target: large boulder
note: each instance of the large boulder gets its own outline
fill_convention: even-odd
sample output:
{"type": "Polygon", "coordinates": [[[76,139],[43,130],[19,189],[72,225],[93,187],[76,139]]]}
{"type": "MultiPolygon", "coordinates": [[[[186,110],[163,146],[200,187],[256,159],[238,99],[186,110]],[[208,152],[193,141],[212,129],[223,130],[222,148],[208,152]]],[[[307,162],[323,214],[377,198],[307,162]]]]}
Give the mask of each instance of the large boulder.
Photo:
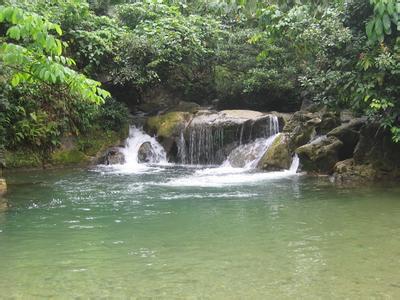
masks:
{"type": "Polygon", "coordinates": [[[168,156],[169,160],[176,161],[177,149],[177,143],[179,139],[181,134],[184,130],[191,119],[193,114],[186,112],[170,112],[168,113],[148,118],[144,128],[147,133],[157,136],[157,139],[162,146],[165,150],[168,156]]]}
{"type": "Polygon", "coordinates": [[[125,158],[123,153],[121,152],[121,148],[117,147],[112,147],[105,152],[103,156],[100,157],[99,162],[101,164],[109,165],[118,164],[122,164],[125,162],[125,158]]]}
{"type": "Polygon", "coordinates": [[[339,159],[339,151],[342,147],[343,143],[335,137],[321,136],[323,137],[318,138],[312,142],[303,146],[299,147],[296,151],[300,159],[303,171],[320,173],[329,174],[333,172],[333,168],[336,163],[339,159]]]}
{"type": "Polygon", "coordinates": [[[335,128],[328,133],[327,136],[330,137],[330,136],[335,137],[341,141],[343,145],[339,152],[339,156],[340,160],[343,160],[352,157],[356,146],[359,140],[360,134],[360,130],[363,125],[365,125],[365,119],[356,119],[335,128]]]}
{"type": "Polygon", "coordinates": [[[363,164],[357,165],[353,158],[352,158],[337,162],[334,167],[334,176],[335,180],[343,182],[354,182],[376,180],[383,177],[380,173],[370,164],[363,164]]]}
{"type": "Polygon", "coordinates": [[[339,116],[334,113],[324,110],[315,112],[303,111],[299,111],[295,112],[289,120],[285,124],[283,131],[284,132],[289,134],[290,142],[290,148],[293,150],[310,142],[315,136],[324,135],[331,130],[341,124],[339,116]]]}
{"type": "MultiPolygon", "coordinates": [[[[188,141],[188,151],[194,155],[190,156],[193,163],[198,163],[202,164],[206,163],[219,164],[223,162],[231,152],[234,149],[239,145],[251,143],[259,138],[264,138],[274,134],[281,129],[283,122],[283,117],[272,114],[263,113],[249,110],[225,110],[218,112],[214,111],[204,110],[196,113],[186,128],[185,133],[185,140],[188,141]]],[[[244,161],[238,158],[234,161],[244,161]]],[[[237,156],[242,151],[237,151],[237,156]]]]}
{"type": "Polygon", "coordinates": [[[138,152],[138,162],[141,163],[146,163],[154,161],[154,159],[156,155],[154,150],[150,142],[145,142],[139,147],[138,152]]]}
{"type": "Polygon", "coordinates": [[[272,144],[267,150],[260,160],[257,167],[264,170],[273,171],[281,170],[290,168],[292,157],[290,149],[290,139],[288,133],[280,133],[276,138],[272,144]]]}

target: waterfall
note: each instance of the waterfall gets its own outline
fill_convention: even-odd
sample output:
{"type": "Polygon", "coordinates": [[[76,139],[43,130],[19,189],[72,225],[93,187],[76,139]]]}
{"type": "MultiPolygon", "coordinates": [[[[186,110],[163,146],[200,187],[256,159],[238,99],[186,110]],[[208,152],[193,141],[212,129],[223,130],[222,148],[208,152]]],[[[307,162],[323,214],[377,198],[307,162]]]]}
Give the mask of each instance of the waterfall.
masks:
{"type": "Polygon", "coordinates": [[[243,145],[241,145],[232,150],[223,165],[225,166],[237,167],[249,169],[254,169],[264,154],[272,144],[279,134],[275,134],[267,138],[260,138],[250,143],[243,145]]]}
{"type": "Polygon", "coordinates": [[[279,133],[279,121],[277,116],[273,115],[269,117],[269,133],[268,137],[271,136],[275,135],[275,134],[279,133]]]}
{"type": "MultiPolygon", "coordinates": [[[[224,145],[223,132],[223,128],[219,127],[201,126],[198,125],[194,127],[189,129],[189,147],[188,151],[190,164],[216,164],[221,163],[221,150],[224,145]]],[[[180,159],[182,162],[182,155],[180,159]]]]}
{"type": "Polygon", "coordinates": [[[179,138],[177,141],[178,154],[179,162],[182,164],[186,164],[188,163],[187,152],[186,142],[185,140],[183,131],[181,131],[180,134],[179,138]]]}
{"type": "Polygon", "coordinates": [[[290,172],[295,174],[295,172],[296,174],[299,167],[300,162],[299,158],[297,154],[296,153],[293,157],[291,165],[289,169],[290,172]]]}
{"type": "Polygon", "coordinates": [[[192,125],[181,131],[179,137],[175,140],[177,148],[177,157],[179,162],[184,164],[201,165],[214,165],[223,163],[227,158],[232,150],[243,145],[245,149],[252,148],[251,152],[257,151],[254,149],[263,149],[265,141],[270,137],[276,135],[279,131],[279,121],[277,116],[273,115],[267,115],[260,120],[255,121],[251,120],[246,121],[240,124],[233,124],[223,125],[217,124],[199,123],[192,125]],[[254,143],[253,148],[246,145],[254,143]]]}
{"type": "Polygon", "coordinates": [[[167,163],[166,153],[163,147],[157,142],[155,138],[148,135],[141,129],[131,126],[129,130],[129,136],[126,141],[124,147],[120,150],[124,155],[125,159],[125,163],[121,165],[116,165],[112,167],[120,171],[125,171],[132,172],[145,170],[147,169],[146,164],[139,162],[139,151],[141,146],[148,143],[149,147],[148,148],[150,152],[148,156],[149,161],[147,162],[150,164],[162,164],[167,163]]]}

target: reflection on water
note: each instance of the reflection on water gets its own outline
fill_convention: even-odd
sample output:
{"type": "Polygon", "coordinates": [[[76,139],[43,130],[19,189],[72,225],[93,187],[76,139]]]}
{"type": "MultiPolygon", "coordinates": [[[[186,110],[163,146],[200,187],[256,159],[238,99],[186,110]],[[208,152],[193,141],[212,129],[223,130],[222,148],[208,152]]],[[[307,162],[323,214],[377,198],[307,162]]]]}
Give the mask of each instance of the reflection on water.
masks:
{"type": "Polygon", "coordinates": [[[397,298],[400,294],[400,274],[398,270],[400,262],[400,189],[394,186],[357,188],[336,187],[326,179],[312,179],[295,175],[272,177],[266,173],[188,168],[167,165],[151,167],[145,172],[127,174],[104,168],[92,171],[72,170],[37,172],[10,175],[8,199],[12,207],[0,215],[0,295],[14,298],[135,297],[163,298],[264,299],[397,298]]]}

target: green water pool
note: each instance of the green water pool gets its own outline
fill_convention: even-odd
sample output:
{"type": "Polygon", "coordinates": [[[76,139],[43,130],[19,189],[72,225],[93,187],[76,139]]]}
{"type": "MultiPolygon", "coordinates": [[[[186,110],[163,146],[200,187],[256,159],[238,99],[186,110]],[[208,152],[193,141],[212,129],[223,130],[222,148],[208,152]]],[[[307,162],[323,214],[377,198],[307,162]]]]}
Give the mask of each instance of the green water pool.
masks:
{"type": "Polygon", "coordinates": [[[7,197],[10,208],[0,214],[0,298],[35,299],[51,298],[58,299],[85,298],[194,299],[400,299],[400,187],[395,185],[344,187],[333,184],[326,178],[310,178],[303,176],[269,176],[263,173],[214,174],[211,169],[201,170],[176,166],[165,166],[145,169],[134,173],[103,170],[62,170],[34,171],[8,174],[9,190],[7,197]]]}

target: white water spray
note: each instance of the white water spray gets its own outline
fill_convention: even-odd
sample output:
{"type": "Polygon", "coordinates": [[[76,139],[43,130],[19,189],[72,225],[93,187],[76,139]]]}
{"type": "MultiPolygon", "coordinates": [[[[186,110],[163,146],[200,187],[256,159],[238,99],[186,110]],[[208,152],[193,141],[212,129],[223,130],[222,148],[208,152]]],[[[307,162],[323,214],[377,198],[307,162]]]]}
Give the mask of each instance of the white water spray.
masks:
{"type": "Polygon", "coordinates": [[[148,135],[141,129],[132,126],[129,130],[129,136],[125,143],[125,147],[120,150],[124,155],[125,159],[125,163],[118,165],[113,165],[112,169],[118,172],[126,173],[130,173],[143,172],[149,170],[151,165],[163,165],[168,163],[167,160],[165,151],[163,147],[157,142],[155,138],[148,135]],[[152,154],[148,157],[150,159],[148,163],[140,163],[138,158],[139,152],[140,147],[145,143],[149,143],[152,154]]]}

